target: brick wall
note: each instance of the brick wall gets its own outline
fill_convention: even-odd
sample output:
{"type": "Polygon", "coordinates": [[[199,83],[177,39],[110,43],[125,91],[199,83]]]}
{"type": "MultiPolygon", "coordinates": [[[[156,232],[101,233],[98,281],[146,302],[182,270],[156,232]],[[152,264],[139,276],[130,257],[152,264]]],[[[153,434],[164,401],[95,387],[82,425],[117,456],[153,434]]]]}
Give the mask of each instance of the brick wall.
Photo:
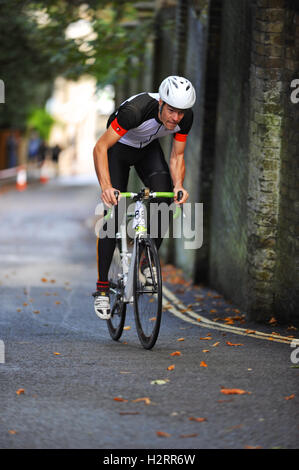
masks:
{"type": "Polygon", "coordinates": [[[278,220],[277,260],[275,272],[274,293],[274,313],[277,318],[292,323],[299,323],[298,307],[299,303],[299,186],[298,182],[299,158],[299,134],[298,130],[299,116],[299,103],[293,103],[290,98],[292,89],[290,85],[294,79],[299,79],[299,2],[286,2],[284,38],[285,44],[283,59],[283,88],[282,99],[283,117],[280,172],[280,202],[278,220]]]}
{"type": "Polygon", "coordinates": [[[248,162],[249,135],[250,75],[251,13],[249,2],[232,0],[223,1],[219,83],[216,137],[216,150],[213,180],[212,213],[210,231],[210,255],[209,259],[210,273],[209,277],[210,283],[228,297],[243,306],[247,295],[247,280],[246,265],[247,243],[247,218],[248,162]]]}
{"type": "Polygon", "coordinates": [[[290,83],[298,71],[298,36],[296,37],[296,13],[291,3],[284,0],[257,0],[254,8],[251,78],[251,116],[249,166],[248,237],[248,250],[247,259],[249,270],[248,289],[249,287],[248,310],[251,317],[264,321],[273,316],[285,321],[296,320],[295,302],[296,296],[296,276],[295,229],[296,225],[295,202],[298,195],[294,173],[296,165],[296,139],[297,134],[295,120],[296,109],[290,100],[290,83]]]}
{"type": "Polygon", "coordinates": [[[267,321],[273,316],[284,322],[299,322],[297,307],[298,302],[298,185],[295,173],[298,168],[298,107],[290,101],[290,82],[299,76],[298,65],[298,3],[285,0],[268,0],[242,1],[228,0],[224,2],[220,93],[218,112],[216,164],[214,174],[213,211],[210,264],[211,268],[211,282],[248,312],[249,317],[258,321],[267,321]],[[229,23],[231,28],[224,28],[229,23]]]}
{"type": "Polygon", "coordinates": [[[218,92],[220,80],[219,76],[220,58],[222,0],[211,0],[209,4],[208,17],[207,15],[208,25],[207,41],[205,59],[206,59],[205,68],[204,89],[200,98],[203,108],[200,124],[202,137],[201,144],[200,179],[198,185],[198,201],[202,201],[204,205],[203,218],[203,244],[196,254],[196,265],[194,271],[194,279],[196,283],[209,283],[210,242],[211,234],[211,211],[214,164],[215,156],[215,137],[217,117],[218,92]]]}

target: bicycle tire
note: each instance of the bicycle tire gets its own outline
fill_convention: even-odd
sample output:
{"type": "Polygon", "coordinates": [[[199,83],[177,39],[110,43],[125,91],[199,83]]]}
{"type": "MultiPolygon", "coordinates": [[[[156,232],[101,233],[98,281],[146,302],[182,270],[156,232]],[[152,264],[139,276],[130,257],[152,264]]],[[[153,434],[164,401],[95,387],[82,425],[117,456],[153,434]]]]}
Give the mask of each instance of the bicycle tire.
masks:
{"type": "Polygon", "coordinates": [[[146,349],[151,349],[155,344],[157,340],[160,328],[162,313],[162,281],[160,261],[157,249],[153,240],[148,237],[138,239],[137,246],[135,264],[133,285],[134,303],[134,312],[136,328],[139,339],[142,345],[146,349]],[[148,285],[145,281],[145,278],[141,271],[141,264],[144,256],[146,256],[147,262],[153,275],[153,267],[156,267],[156,278],[152,285],[148,285]]]}
{"type": "Polygon", "coordinates": [[[122,336],[123,330],[125,322],[126,314],[126,303],[123,302],[123,284],[121,276],[122,272],[121,260],[119,246],[116,246],[108,276],[110,287],[110,296],[111,314],[111,318],[107,322],[108,330],[112,339],[116,341],[122,336]]]}

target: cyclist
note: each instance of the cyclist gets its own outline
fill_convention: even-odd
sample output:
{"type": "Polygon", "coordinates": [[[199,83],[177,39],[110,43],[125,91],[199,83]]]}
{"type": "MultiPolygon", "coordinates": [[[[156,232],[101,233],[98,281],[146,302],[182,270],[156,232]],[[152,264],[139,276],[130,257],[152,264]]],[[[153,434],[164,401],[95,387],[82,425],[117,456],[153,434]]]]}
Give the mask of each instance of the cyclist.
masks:
{"type": "MultiPolygon", "coordinates": [[[[189,196],[183,185],[185,170],[184,153],[187,136],[191,128],[193,120],[193,113],[192,108],[196,99],[196,93],[190,81],[183,77],[175,76],[169,76],[163,80],[159,88],[159,93],[141,93],[128,99],[109,117],[106,130],[96,143],[93,153],[96,173],[102,190],[101,200],[108,206],[117,205],[115,191],[125,192],[127,188],[130,166],[134,166],[144,185],[154,191],[161,191],[174,192],[174,199],[176,203],[178,191],[182,191],[183,196],[179,203],[185,203],[189,196]],[[166,161],[158,139],[169,134],[174,134],[169,166],[166,161]]],[[[107,320],[111,317],[110,310],[108,272],[111,263],[116,242],[114,238],[105,237],[97,240],[98,279],[94,296],[94,305],[95,311],[99,318],[107,320]]],[[[160,235],[154,240],[158,249],[163,239],[160,235]]]]}

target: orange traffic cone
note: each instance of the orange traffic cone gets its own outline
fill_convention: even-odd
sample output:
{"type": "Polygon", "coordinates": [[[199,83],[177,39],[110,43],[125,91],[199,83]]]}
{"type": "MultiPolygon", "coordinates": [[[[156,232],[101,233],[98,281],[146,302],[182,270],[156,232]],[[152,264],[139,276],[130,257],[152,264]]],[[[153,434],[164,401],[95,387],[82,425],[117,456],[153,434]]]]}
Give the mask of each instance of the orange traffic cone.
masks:
{"type": "Polygon", "coordinates": [[[24,191],[27,187],[27,171],[25,166],[19,166],[17,170],[16,187],[18,191],[24,191]]]}
{"type": "Polygon", "coordinates": [[[41,167],[40,174],[40,182],[44,184],[48,182],[49,180],[49,174],[48,167],[46,162],[45,161],[41,167]]]}

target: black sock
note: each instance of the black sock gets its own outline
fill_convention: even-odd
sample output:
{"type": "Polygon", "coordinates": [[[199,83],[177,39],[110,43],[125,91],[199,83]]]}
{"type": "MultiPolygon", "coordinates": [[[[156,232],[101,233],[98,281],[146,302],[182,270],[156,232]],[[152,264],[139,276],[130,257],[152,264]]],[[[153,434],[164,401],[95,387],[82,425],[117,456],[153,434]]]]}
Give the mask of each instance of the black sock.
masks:
{"type": "Polygon", "coordinates": [[[97,281],[96,287],[98,292],[100,290],[103,295],[107,294],[107,291],[109,291],[109,281],[97,281]]]}

